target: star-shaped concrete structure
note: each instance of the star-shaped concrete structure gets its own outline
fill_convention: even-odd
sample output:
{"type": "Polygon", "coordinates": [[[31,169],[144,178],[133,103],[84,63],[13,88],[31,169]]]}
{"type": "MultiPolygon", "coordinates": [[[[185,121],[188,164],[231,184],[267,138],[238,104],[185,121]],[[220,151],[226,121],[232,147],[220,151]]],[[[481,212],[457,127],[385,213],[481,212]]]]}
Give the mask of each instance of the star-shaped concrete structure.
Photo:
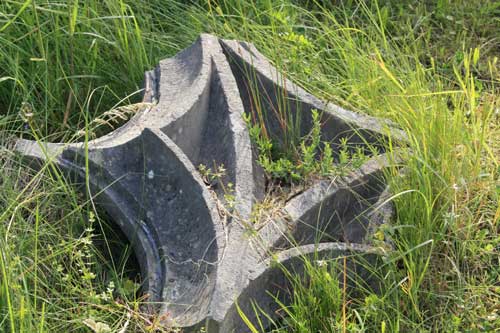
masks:
{"type": "MultiPolygon", "coordinates": [[[[336,180],[319,180],[284,204],[276,218],[250,234],[248,222],[254,206],[264,195],[265,178],[256,160],[257,153],[251,142],[244,114],[252,114],[257,106],[264,111],[264,121],[271,137],[280,140],[282,124],[275,111],[286,102],[289,114],[298,119],[300,135],[306,135],[312,127],[311,109],[319,110],[321,114],[321,136],[338,154],[338,143],[346,137],[351,145],[375,144],[387,137],[387,124],[379,120],[351,112],[319,100],[282,76],[252,44],[229,40],[222,40],[210,35],[201,35],[195,43],[172,58],[161,61],[155,70],[146,73],[144,101],[156,103],[137,114],[124,125],[109,134],[89,142],[87,151],[83,144],[39,143],[20,139],[16,146],[26,159],[41,161],[51,158],[70,178],[83,182],[88,171],[91,191],[99,204],[130,239],[141,267],[145,290],[150,296],[150,301],[159,303],[156,310],[176,326],[193,329],[205,326],[209,332],[243,332],[245,326],[238,313],[236,304],[253,319],[252,300],[273,317],[276,306],[271,294],[290,285],[277,262],[300,273],[302,257],[334,258],[357,253],[375,253],[369,239],[374,229],[389,219],[392,213],[390,205],[386,203],[388,191],[382,174],[388,163],[383,154],[373,156],[357,170],[336,180]],[[208,188],[197,169],[201,163],[208,166],[223,165],[227,171],[221,182],[233,184],[234,208],[225,213],[219,208],[224,199],[222,186],[208,188]]],[[[282,290],[279,294],[286,300],[289,295],[282,290]]]]}

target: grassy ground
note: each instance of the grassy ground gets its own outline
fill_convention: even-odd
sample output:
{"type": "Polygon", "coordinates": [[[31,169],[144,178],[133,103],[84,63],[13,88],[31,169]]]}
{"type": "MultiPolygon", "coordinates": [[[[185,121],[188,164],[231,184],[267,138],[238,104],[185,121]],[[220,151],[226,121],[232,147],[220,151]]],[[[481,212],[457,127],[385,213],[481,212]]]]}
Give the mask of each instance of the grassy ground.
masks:
{"type": "Polygon", "coordinates": [[[54,141],[70,141],[76,132],[111,108],[136,102],[144,70],[190,44],[200,32],[213,32],[220,36],[251,41],[293,80],[320,97],[356,111],[392,119],[406,132],[411,142],[404,152],[405,176],[391,178],[397,215],[393,224],[378,235],[394,242],[395,250],[377,270],[381,287],[379,296],[367,291],[355,297],[344,297],[331,271],[336,265],[310,266],[311,283],[300,287],[281,332],[456,332],[491,332],[500,327],[500,237],[499,233],[500,167],[500,63],[500,3],[490,0],[392,1],[247,1],[239,0],[191,2],[164,0],[143,1],[35,1],[5,0],[0,3],[0,189],[0,330],[7,332],[85,332],[109,329],[152,332],[159,329],[155,318],[139,312],[133,278],[127,272],[127,259],[110,255],[117,238],[90,204],[47,167],[36,173],[22,168],[10,149],[13,136],[38,137],[54,141]]]}

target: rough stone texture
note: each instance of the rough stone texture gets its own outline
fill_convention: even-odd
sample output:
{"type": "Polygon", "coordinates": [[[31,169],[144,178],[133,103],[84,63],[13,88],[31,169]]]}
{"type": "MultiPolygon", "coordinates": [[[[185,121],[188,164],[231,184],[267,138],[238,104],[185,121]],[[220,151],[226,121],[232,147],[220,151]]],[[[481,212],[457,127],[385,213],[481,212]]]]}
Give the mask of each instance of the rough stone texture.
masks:
{"type": "MultiPolygon", "coordinates": [[[[271,136],[278,140],[283,136],[275,110],[286,104],[291,115],[300,118],[299,132],[303,135],[311,131],[311,109],[321,110],[322,139],[331,142],[334,152],[338,152],[339,139],[347,136],[350,144],[377,144],[391,129],[393,136],[401,136],[385,122],[355,113],[324,103],[283,77],[251,44],[219,39],[210,35],[202,35],[194,44],[172,58],[161,61],[157,68],[146,73],[144,102],[156,102],[154,106],[139,113],[123,126],[109,134],[88,143],[88,155],[83,144],[44,144],[23,140],[17,142],[17,149],[28,160],[41,162],[50,158],[74,181],[84,183],[87,162],[91,191],[96,201],[127,235],[135,250],[150,300],[160,304],[155,310],[168,315],[169,323],[189,329],[205,326],[209,332],[241,332],[245,330],[236,308],[236,302],[251,320],[255,318],[250,301],[255,301],[272,316],[276,306],[267,292],[290,287],[281,269],[271,261],[275,260],[300,273],[302,257],[335,258],[361,252],[373,257],[375,251],[369,244],[369,235],[376,226],[386,222],[392,214],[391,207],[386,202],[388,191],[382,176],[388,162],[383,155],[374,156],[358,170],[334,182],[320,181],[288,202],[279,217],[250,236],[243,221],[249,218],[254,203],[262,197],[265,185],[262,171],[255,160],[256,152],[251,143],[243,114],[253,112],[257,106],[266,109],[266,120],[271,136]],[[228,171],[223,183],[234,183],[236,205],[232,216],[221,215],[217,201],[223,199],[222,187],[215,187],[215,196],[210,192],[195,168],[200,164],[210,166],[223,164],[228,171]],[[290,239],[294,239],[298,247],[290,248],[290,239]]],[[[281,292],[281,296],[286,302],[288,294],[281,292]]]]}

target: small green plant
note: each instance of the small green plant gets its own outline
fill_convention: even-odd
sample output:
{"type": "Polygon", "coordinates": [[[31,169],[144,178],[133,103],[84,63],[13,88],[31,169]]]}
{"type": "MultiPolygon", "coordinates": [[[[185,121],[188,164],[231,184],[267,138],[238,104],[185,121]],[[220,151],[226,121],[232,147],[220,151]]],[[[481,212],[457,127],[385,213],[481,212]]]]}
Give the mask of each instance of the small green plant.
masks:
{"type": "Polygon", "coordinates": [[[347,138],[340,138],[339,159],[339,166],[337,169],[344,173],[346,169],[356,169],[360,167],[363,163],[367,161],[367,157],[362,146],[356,146],[353,151],[349,147],[347,138]]]}
{"type": "Polygon", "coordinates": [[[205,183],[209,188],[214,189],[217,187],[221,190],[217,193],[222,193],[222,197],[224,200],[225,206],[230,209],[234,208],[236,202],[236,198],[234,194],[234,184],[231,182],[224,183],[223,178],[226,176],[227,172],[224,165],[222,164],[214,166],[214,170],[210,168],[203,164],[198,165],[198,170],[202,178],[205,183]]]}
{"type": "Polygon", "coordinates": [[[222,177],[226,175],[226,170],[223,164],[216,166],[213,171],[212,168],[208,167],[203,164],[198,165],[198,170],[203,180],[207,185],[212,186],[219,181],[222,177]]]}
{"type": "Polygon", "coordinates": [[[263,135],[262,124],[252,124],[250,116],[245,116],[245,120],[249,128],[250,137],[257,148],[259,153],[258,161],[270,178],[279,182],[283,182],[289,184],[303,182],[315,177],[326,177],[342,175],[348,170],[354,168],[358,168],[367,160],[362,147],[356,147],[354,152],[350,151],[347,138],[341,138],[339,150],[339,163],[335,165],[334,161],[333,150],[330,143],[321,141],[321,126],[320,115],[317,110],[312,110],[312,127],[310,133],[299,140],[297,154],[288,154],[273,149],[278,146],[267,136],[263,135]]]}

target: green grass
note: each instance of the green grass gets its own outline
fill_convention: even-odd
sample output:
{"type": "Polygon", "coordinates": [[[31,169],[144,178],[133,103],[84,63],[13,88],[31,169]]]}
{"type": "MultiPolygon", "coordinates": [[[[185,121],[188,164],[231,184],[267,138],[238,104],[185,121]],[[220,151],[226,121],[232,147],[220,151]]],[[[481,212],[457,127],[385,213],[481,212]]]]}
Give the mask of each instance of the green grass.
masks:
{"type": "MultiPolygon", "coordinates": [[[[500,5],[495,1],[440,0],[435,2],[382,0],[377,2],[343,1],[202,1],[198,2],[164,1],[24,1],[4,0],[0,4],[0,163],[2,170],[0,177],[0,330],[7,332],[88,332],[89,318],[108,325],[117,332],[127,324],[134,331],[154,332],[157,318],[141,313],[129,276],[123,272],[127,258],[110,259],[108,247],[118,238],[100,224],[105,223],[86,198],[78,194],[48,165],[37,174],[23,169],[10,149],[13,136],[38,137],[54,141],[65,141],[109,109],[137,101],[143,71],[191,43],[200,32],[213,32],[220,36],[251,41],[289,77],[314,94],[352,110],[391,119],[407,133],[410,145],[403,152],[404,177],[399,177],[395,166],[390,175],[397,215],[392,225],[382,230],[383,237],[392,241],[396,250],[388,255],[382,267],[371,267],[379,278],[380,294],[362,289],[358,295],[343,295],[336,279],[323,274],[326,268],[308,264],[309,285],[296,279],[297,291],[280,332],[348,331],[383,332],[488,332],[500,327],[500,272],[499,235],[500,77],[500,5]],[[30,127],[26,127],[20,108],[30,115],[30,127]],[[106,291],[112,280],[114,292],[106,291]],[[323,299],[326,290],[332,298],[323,299]]],[[[328,269],[336,269],[340,264],[328,263],[328,269]]]]}

